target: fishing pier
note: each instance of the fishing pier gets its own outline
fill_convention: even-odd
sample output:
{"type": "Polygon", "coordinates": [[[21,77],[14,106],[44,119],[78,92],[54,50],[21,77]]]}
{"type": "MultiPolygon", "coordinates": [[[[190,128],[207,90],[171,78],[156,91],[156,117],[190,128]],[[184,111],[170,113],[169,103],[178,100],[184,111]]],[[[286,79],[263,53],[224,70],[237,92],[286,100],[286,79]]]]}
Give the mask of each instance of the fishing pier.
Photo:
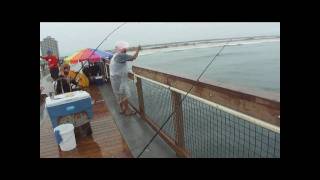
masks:
{"type": "Polygon", "coordinates": [[[142,153],[141,157],[150,158],[168,157],[173,158],[177,157],[194,158],[280,158],[280,97],[270,98],[260,95],[245,92],[218,84],[209,84],[141,67],[133,66],[132,72],[128,74],[131,93],[129,100],[131,108],[137,111],[136,115],[127,117],[118,113],[119,108],[113,95],[110,82],[97,86],[92,86],[86,91],[91,95],[93,102],[93,117],[90,121],[92,132],[90,136],[77,139],[77,148],[68,152],[61,151],[55,140],[53,130],[49,118],[44,118],[40,123],[40,157],[46,158],[53,157],[81,157],[85,158],[106,157],[132,158],[137,157],[142,153]],[[158,131],[157,135],[147,148],[146,146],[158,131]]]}

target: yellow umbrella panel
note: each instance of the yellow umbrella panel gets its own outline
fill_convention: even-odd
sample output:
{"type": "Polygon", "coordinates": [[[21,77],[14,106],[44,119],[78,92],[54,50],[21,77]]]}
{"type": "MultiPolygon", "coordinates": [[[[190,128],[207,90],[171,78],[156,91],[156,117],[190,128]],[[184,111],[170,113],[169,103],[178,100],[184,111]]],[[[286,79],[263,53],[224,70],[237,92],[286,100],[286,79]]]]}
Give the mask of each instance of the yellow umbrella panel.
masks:
{"type": "MultiPolygon", "coordinates": [[[[85,74],[81,73],[79,73],[76,78],[77,79],[75,79],[77,83],[78,81],[78,85],[81,87],[79,88],[88,88],[89,86],[89,80],[86,76],[85,74]]],[[[75,78],[76,74],[76,72],[71,70],[70,69],[68,76],[73,79],[75,78]]]]}

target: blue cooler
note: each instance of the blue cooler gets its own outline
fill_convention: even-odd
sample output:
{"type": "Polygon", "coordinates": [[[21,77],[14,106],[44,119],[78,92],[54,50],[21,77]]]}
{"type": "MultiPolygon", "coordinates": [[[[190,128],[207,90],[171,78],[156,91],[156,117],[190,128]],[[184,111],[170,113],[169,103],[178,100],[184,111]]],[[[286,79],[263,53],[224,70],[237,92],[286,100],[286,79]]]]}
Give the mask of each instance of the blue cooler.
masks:
{"type": "Polygon", "coordinates": [[[46,106],[52,125],[53,129],[54,128],[58,126],[58,118],[61,117],[85,111],[87,114],[89,119],[92,119],[93,115],[93,113],[90,94],[85,91],[74,91],[76,92],[72,92],[61,94],[56,96],[52,99],[49,97],[46,98],[46,106]]]}

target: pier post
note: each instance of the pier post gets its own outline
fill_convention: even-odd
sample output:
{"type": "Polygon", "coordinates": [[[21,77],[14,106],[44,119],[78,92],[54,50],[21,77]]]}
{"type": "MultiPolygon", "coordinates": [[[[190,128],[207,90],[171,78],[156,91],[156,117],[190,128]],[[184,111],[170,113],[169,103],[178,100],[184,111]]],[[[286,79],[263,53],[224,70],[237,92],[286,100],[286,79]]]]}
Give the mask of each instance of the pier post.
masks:
{"type": "Polygon", "coordinates": [[[137,81],[136,85],[138,98],[139,104],[139,109],[141,117],[143,118],[145,117],[144,104],[143,94],[142,85],[141,78],[137,77],[136,76],[137,80],[137,81]]]}
{"type": "MultiPolygon", "coordinates": [[[[178,147],[184,150],[185,149],[184,136],[183,116],[183,113],[181,101],[181,94],[178,93],[174,91],[171,91],[172,110],[176,113],[173,114],[173,118],[175,133],[175,142],[178,147]]],[[[177,153],[177,156],[182,157],[184,157],[184,155],[179,153],[177,153]]]]}

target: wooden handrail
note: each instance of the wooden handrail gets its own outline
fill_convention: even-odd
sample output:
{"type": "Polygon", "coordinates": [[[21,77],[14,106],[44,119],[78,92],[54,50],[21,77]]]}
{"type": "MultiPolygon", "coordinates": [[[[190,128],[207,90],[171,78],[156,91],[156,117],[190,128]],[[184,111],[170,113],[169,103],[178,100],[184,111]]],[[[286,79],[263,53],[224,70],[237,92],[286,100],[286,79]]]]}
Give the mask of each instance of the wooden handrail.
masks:
{"type": "MultiPolygon", "coordinates": [[[[132,66],[133,73],[147,78],[183,91],[187,92],[193,85],[194,87],[190,93],[191,94],[221,105],[261,120],[268,123],[278,126],[280,126],[280,101],[274,100],[243,92],[242,92],[224,87],[205,83],[203,82],[199,82],[189,79],[177,76],[156,71],[135,66],[132,66]]],[[[132,78],[132,74],[128,76],[132,78]]]]}

